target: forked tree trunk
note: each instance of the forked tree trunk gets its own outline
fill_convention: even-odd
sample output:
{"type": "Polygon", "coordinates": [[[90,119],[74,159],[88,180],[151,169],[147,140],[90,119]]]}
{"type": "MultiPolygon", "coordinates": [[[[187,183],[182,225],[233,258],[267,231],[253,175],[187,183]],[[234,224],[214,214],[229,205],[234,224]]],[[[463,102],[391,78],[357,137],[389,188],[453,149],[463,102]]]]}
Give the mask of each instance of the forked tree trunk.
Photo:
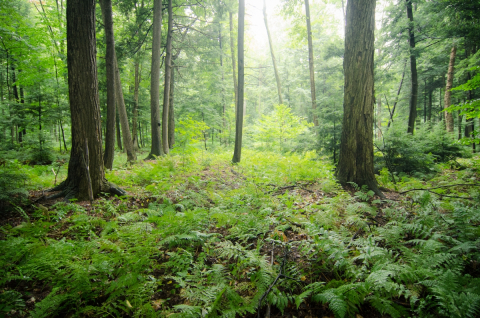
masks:
{"type": "Polygon", "coordinates": [[[125,193],[115,188],[105,180],[102,151],[101,124],[96,64],[95,9],[95,0],[69,0],[67,8],[67,50],[68,80],[72,129],[72,144],[67,179],[53,190],[63,190],[58,196],[63,196],[67,199],[75,197],[81,200],[85,200],[104,192],[125,193]]]}
{"type": "MultiPolygon", "coordinates": [[[[456,46],[454,45],[451,50],[449,64],[448,68],[446,88],[445,92],[444,101],[444,109],[448,108],[451,104],[451,90],[453,86],[454,67],[455,63],[456,51],[456,46]]],[[[445,116],[446,128],[447,132],[454,133],[454,121],[452,112],[445,111],[445,116]]]]}
{"type": "Polygon", "coordinates": [[[241,159],[242,140],[243,134],[243,115],[244,93],[244,29],[245,7],[245,0],[239,0],[238,23],[238,91],[238,99],[236,109],[236,122],[235,141],[234,154],[232,160],[233,163],[239,163],[241,159]]]}
{"type": "Polygon", "coordinates": [[[414,24],[412,6],[411,0],[406,0],[407,5],[407,16],[409,20],[409,27],[408,27],[410,51],[411,82],[411,92],[409,102],[409,109],[408,126],[407,133],[413,134],[414,130],[417,113],[418,85],[418,79],[416,61],[416,57],[414,53],[415,47],[414,24]]]}
{"type": "Polygon", "coordinates": [[[172,62],[172,43],[173,21],[173,17],[172,0],[168,0],[168,24],[167,39],[166,48],[165,71],[164,93],[163,97],[162,132],[162,138],[163,150],[164,154],[169,154],[169,146],[168,142],[169,132],[169,112],[170,90],[172,62]]]}
{"type": "Polygon", "coordinates": [[[113,169],[115,142],[116,109],[115,102],[115,78],[114,55],[114,35],[113,31],[112,8],[111,0],[101,0],[100,5],[102,12],[103,21],[105,28],[106,54],[105,56],[106,70],[107,108],[107,114],[105,140],[104,163],[106,169],[113,169]]]}
{"type": "Polygon", "coordinates": [[[232,63],[233,81],[234,85],[235,103],[235,112],[236,112],[238,101],[238,87],[236,74],[236,70],[235,53],[234,47],[233,26],[233,21],[232,12],[229,12],[229,17],[230,37],[230,43],[231,57],[232,63]]]}
{"type": "Polygon", "coordinates": [[[344,109],[343,126],[338,166],[336,176],[341,184],[345,185],[349,182],[353,182],[360,186],[365,185],[382,197],[383,195],[378,188],[374,174],[373,157],[374,159],[373,144],[374,79],[374,56],[375,0],[349,0],[347,4],[347,21],[345,39],[344,72],[345,76],[344,93],[344,109]]]}
{"type": "Polygon", "coordinates": [[[263,9],[264,21],[267,33],[270,50],[273,65],[277,87],[277,92],[279,100],[279,104],[283,104],[283,100],[281,90],[281,85],[280,78],[278,72],[273,46],[271,37],[268,25],[266,7],[266,0],[263,0],[263,9]]]}
{"type": "Polygon", "coordinates": [[[151,76],[151,86],[150,90],[151,98],[150,102],[151,114],[151,149],[150,153],[147,157],[147,159],[153,159],[157,156],[164,155],[161,142],[161,128],[159,102],[160,69],[161,30],[162,22],[162,0],[154,0],[154,6],[152,51],[151,76]]]}
{"type": "Polygon", "coordinates": [[[307,27],[308,48],[309,52],[309,60],[310,80],[311,94],[312,106],[313,122],[315,126],[318,126],[318,119],[316,113],[316,98],[315,83],[314,70],[313,47],[312,39],[311,22],[310,15],[309,0],[305,0],[306,17],[307,27]]]}

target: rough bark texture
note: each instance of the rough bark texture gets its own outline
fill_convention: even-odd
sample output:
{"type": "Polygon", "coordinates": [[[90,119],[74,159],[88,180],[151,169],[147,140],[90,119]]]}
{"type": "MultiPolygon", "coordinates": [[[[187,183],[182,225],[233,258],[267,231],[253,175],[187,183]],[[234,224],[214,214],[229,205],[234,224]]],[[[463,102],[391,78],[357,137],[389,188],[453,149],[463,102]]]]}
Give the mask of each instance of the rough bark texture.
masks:
{"type": "Polygon", "coordinates": [[[136,161],[136,154],[134,150],[132,138],[130,131],[126,109],[124,99],[123,92],[117,60],[115,52],[114,53],[115,81],[116,90],[115,88],[116,95],[117,106],[119,117],[121,125],[122,136],[124,149],[127,154],[127,161],[132,162],[136,161]]]}
{"type": "MultiPolygon", "coordinates": [[[[451,91],[453,84],[454,69],[456,54],[456,46],[454,45],[451,50],[449,64],[448,68],[446,88],[445,92],[444,101],[444,109],[448,108],[451,104],[451,91]]],[[[454,124],[453,113],[445,111],[445,119],[447,132],[454,133],[454,124]]]]}
{"type": "Polygon", "coordinates": [[[116,120],[115,97],[115,79],[114,56],[114,35],[113,30],[112,7],[111,0],[101,0],[100,3],[105,30],[106,52],[105,60],[106,64],[107,107],[107,115],[105,139],[104,164],[106,168],[111,170],[113,167],[115,143],[115,128],[116,120]]]}
{"type": "Polygon", "coordinates": [[[161,130],[159,96],[160,74],[160,60],[161,36],[162,14],[162,0],[154,0],[153,36],[152,47],[151,79],[151,89],[150,87],[151,100],[150,104],[151,110],[151,134],[152,136],[150,153],[146,159],[153,159],[157,156],[164,155],[161,143],[161,130]]]}
{"type": "Polygon", "coordinates": [[[172,52],[172,42],[173,20],[172,0],[168,0],[168,24],[167,39],[166,48],[165,71],[164,93],[163,97],[162,132],[162,136],[163,152],[168,155],[169,152],[168,138],[169,134],[169,110],[170,92],[171,74],[172,52]]]}
{"type": "Polygon", "coordinates": [[[281,90],[281,85],[280,78],[278,72],[275,55],[274,52],[273,45],[268,25],[267,15],[266,8],[266,0],[264,0],[263,3],[263,9],[264,21],[267,33],[270,50],[273,65],[277,87],[277,92],[279,100],[279,104],[283,104],[283,100],[281,90]]]}
{"type": "Polygon", "coordinates": [[[417,113],[418,85],[418,79],[416,63],[416,57],[414,52],[415,48],[414,26],[412,6],[411,0],[406,0],[407,6],[407,16],[409,20],[409,26],[408,31],[409,35],[410,55],[411,79],[411,92],[409,102],[409,109],[408,126],[407,133],[413,134],[414,130],[417,113]]]}
{"type": "Polygon", "coordinates": [[[306,17],[307,27],[308,48],[309,52],[309,60],[310,80],[311,94],[312,104],[313,122],[315,126],[318,126],[318,119],[316,113],[316,99],[315,82],[314,71],[313,48],[312,37],[311,24],[309,4],[309,0],[305,0],[306,17]]]}
{"type": "Polygon", "coordinates": [[[238,87],[236,73],[236,69],[235,52],[234,47],[233,26],[233,15],[231,11],[229,14],[230,40],[230,44],[231,56],[232,63],[233,79],[234,84],[235,104],[235,108],[237,107],[238,101],[238,87]]]}
{"type": "Polygon", "coordinates": [[[347,4],[347,20],[345,40],[344,72],[345,76],[343,128],[342,132],[337,177],[341,184],[345,185],[349,182],[353,182],[360,186],[366,185],[378,194],[384,196],[379,190],[374,174],[373,157],[373,136],[374,86],[374,58],[375,0],[350,0],[347,4]]]}
{"type": "Polygon", "coordinates": [[[233,163],[239,163],[241,159],[242,138],[243,134],[243,120],[244,88],[244,29],[245,7],[245,0],[239,0],[238,25],[238,40],[237,44],[238,48],[238,94],[237,92],[238,99],[236,109],[236,124],[235,141],[234,154],[232,160],[233,163]]]}
{"type": "Polygon", "coordinates": [[[94,197],[101,192],[123,192],[116,189],[105,180],[102,151],[101,125],[96,64],[95,11],[95,0],[69,0],[67,8],[67,52],[68,78],[72,131],[72,144],[67,179],[54,190],[63,190],[60,195],[67,199],[75,197],[81,200],[89,199],[89,186],[94,197]],[[89,163],[91,182],[89,185],[85,162],[89,163]],[[88,155],[85,159],[86,150],[84,145],[88,142],[88,155]]]}

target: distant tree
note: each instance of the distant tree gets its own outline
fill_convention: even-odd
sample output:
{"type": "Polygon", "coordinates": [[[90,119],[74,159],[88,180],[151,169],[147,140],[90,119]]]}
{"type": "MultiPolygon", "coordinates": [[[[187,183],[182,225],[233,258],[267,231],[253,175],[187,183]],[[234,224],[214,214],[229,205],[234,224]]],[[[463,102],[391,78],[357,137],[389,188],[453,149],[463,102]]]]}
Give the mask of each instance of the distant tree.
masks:
{"type": "Polygon", "coordinates": [[[417,62],[415,52],[414,53],[415,47],[414,24],[412,2],[411,0],[406,0],[407,15],[409,22],[408,31],[409,37],[408,37],[410,49],[410,56],[411,78],[411,91],[409,103],[409,109],[408,126],[407,133],[414,133],[415,122],[417,114],[418,87],[417,62]]]}
{"type": "Polygon", "coordinates": [[[383,196],[379,189],[374,175],[373,130],[374,88],[374,56],[375,0],[350,0],[347,4],[347,23],[345,31],[345,47],[344,68],[345,80],[344,88],[344,112],[338,168],[336,175],[342,186],[349,182],[353,182],[360,186],[366,185],[378,194],[383,196]]]}

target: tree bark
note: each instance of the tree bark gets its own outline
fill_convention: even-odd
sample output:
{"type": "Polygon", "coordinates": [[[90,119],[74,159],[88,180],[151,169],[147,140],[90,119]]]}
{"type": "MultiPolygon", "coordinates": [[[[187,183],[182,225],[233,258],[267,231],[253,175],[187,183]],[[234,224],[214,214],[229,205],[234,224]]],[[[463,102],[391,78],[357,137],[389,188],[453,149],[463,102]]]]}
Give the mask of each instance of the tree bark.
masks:
{"type": "Polygon", "coordinates": [[[241,159],[242,138],[243,134],[243,115],[244,93],[244,29],[245,7],[245,0],[239,0],[238,23],[238,40],[237,44],[238,48],[238,94],[237,92],[238,99],[236,109],[236,124],[235,141],[234,154],[232,160],[233,163],[239,163],[241,159]]]}
{"type": "Polygon", "coordinates": [[[160,61],[161,37],[162,15],[162,0],[154,0],[153,34],[152,47],[151,79],[151,86],[150,90],[151,98],[150,104],[151,110],[151,149],[150,153],[147,157],[147,159],[153,159],[157,156],[164,155],[162,147],[160,113],[159,96],[160,74],[160,61]]]}
{"type": "Polygon", "coordinates": [[[170,93],[172,53],[172,42],[173,20],[173,15],[172,0],[168,0],[168,24],[167,39],[166,48],[165,71],[164,93],[163,98],[163,104],[162,125],[163,123],[162,132],[162,138],[163,150],[164,154],[169,154],[169,146],[168,142],[169,132],[169,109],[170,93]]]}
{"type": "Polygon", "coordinates": [[[318,119],[316,113],[316,100],[315,81],[314,70],[313,49],[311,23],[310,15],[309,0],[305,0],[306,17],[307,27],[308,48],[309,52],[309,60],[310,80],[311,92],[312,106],[313,122],[315,126],[318,126],[318,119]]]}
{"type": "Polygon", "coordinates": [[[175,143],[175,123],[174,102],[174,90],[175,80],[174,76],[175,70],[174,63],[172,57],[171,79],[170,88],[169,100],[168,127],[169,127],[168,134],[168,144],[171,150],[173,147],[175,143]]]}
{"type": "Polygon", "coordinates": [[[347,4],[347,22],[345,36],[344,75],[345,73],[344,96],[344,109],[343,126],[338,166],[336,176],[341,184],[345,185],[349,182],[353,182],[360,186],[365,185],[383,198],[383,195],[378,188],[374,174],[373,157],[373,127],[374,93],[374,43],[375,17],[375,0],[349,0],[347,4]]]}
{"type": "Polygon", "coordinates": [[[118,102],[116,102],[116,123],[116,136],[117,146],[120,151],[124,152],[123,150],[121,133],[120,124],[120,120],[118,114],[118,102]]]}
{"type": "Polygon", "coordinates": [[[263,0],[263,9],[264,21],[267,33],[270,50],[273,65],[277,87],[277,92],[279,100],[279,104],[283,104],[283,100],[281,90],[281,85],[280,78],[278,72],[273,46],[271,37],[268,25],[266,7],[266,0],[263,0]]]}
{"type": "Polygon", "coordinates": [[[138,57],[139,59],[138,55],[136,61],[135,59],[134,70],[135,73],[134,78],[135,76],[134,83],[134,102],[132,124],[132,130],[133,146],[135,151],[138,151],[139,147],[138,136],[138,118],[139,96],[139,87],[141,80],[141,75],[139,71],[139,64],[138,57]]]}
{"type": "Polygon", "coordinates": [[[230,37],[230,44],[231,56],[232,64],[233,80],[234,84],[235,104],[235,113],[238,102],[238,87],[236,74],[236,70],[235,53],[234,47],[233,26],[233,21],[232,12],[229,12],[229,17],[230,37]]]}
{"type": "Polygon", "coordinates": [[[102,13],[103,21],[105,28],[106,54],[105,58],[106,66],[107,113],[105,140],[104,163],[105,168],[111,170],[113,167],[115,143],[116,108],[115,103],[115,79],[114,56],[114,35],[113,30],[112,7],[111,0],[101,0],[100,5],[102,13]]]}
{"type": "Polygon", "coordinates": [[[122,134],[123,144],[125,151],[127,154],[127,161],[132,162],[136,161],[136,154],[134,150],[132,138],[130,131],[124,98],[119,69],[117,60],[115,52],[114,53],[115,80],[116,90],[115,88],[116,96],[118,113],[120,121],[122,134]]]}
{"type": "Polygon", "coordinates": [[[416,63],[415,48],[414,24],[412,8],[412,4],[411,0],[406,0],[407,5],[407,16],[409,20],[409,25],[408,30],[409,36],[410,56],[411,78],[411,91],[409,103],[409,109],[408,126],[407,133],[413,134],[414,130],[417,113],[418,85],[418,79],[416,63]]]}
{"type": "MultiPolygon", "coordinates": [[[[451,104],[451,90],[453,86],[454,67],[455,63],[456,51],[456,46],[454,45],[451,50],[449,64],[448,68],[446,88],[445,92],[444,101],[444,109],[448,108],[451,104]]],[[[454,121],[452,112],[445,111],[445,116],[446,126],[447,132],[454,133],[454,121]]]]}
{"type": "Polygon", "coordinates": [[[72,128],[72,144],[67,179],[53,190],[63,190],[59,196],[63,196],[67,199],[75,197],[81,200],[89,199],[89,188],[93,197],[102,192],[108,192],[125,193],[111,186],[105,179],[102,151],[101,124],[98,90],[96,59],[95,14],[95,0],[69,0],[67,7],[67,50],[68,80],[72,128]],[[90,172],[90,181],[87,174],[85,162],[89,162],[90,172]],[[88,150],[84,147],[88,142],[88,150]],[[87,151],[89,155],[85,158],[87,151]]]}

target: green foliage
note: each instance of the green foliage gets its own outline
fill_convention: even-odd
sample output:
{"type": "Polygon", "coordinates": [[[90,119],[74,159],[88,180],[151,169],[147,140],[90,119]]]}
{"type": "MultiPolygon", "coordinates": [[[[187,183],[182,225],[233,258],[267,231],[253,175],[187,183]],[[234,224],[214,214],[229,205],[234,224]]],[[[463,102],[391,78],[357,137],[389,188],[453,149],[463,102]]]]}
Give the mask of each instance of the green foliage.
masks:
{"type": "Polygon", "coordinates": [[[273,112],[269,115],[263,115],[259,122],[255,127],[256,132],[254,135],[254,139],[260,143],[264,148],[278,147],[279,151],[292,150],[298,146],[294,145],[300,135],[309,135],[309,127],[313,127],[313,124],[308,122],[304,119],[293,114],[291,108],[285,105],[276,105],[273,112]]]}
{"type": "Polygon", "coordinates": [[[7,211],[7,204],[19,204],[23,202],[26,198],[28,196],[28,192],[26,188],[27,175],[22,171],[20,164],[17,162],[7,162],[4,166],[0,168],[0,206],[2,211],[7,211]]]}
{"type": "Polygon", "coordinates": [[[414,172],[431,173],[434,169],[435,162],[445,162],[450,160],[454,160],[459,157],[467,157],[468,154],[464,147],[449,134],[445,130],[443,123],[439,123],[431,127],[429,123],[419,127],[414,135],[409,134],[405,134],[403,126],[394,126],[388,130],[384,137],[382,145],[377,145],[378,151],[375,158],[376,169],[380,170],[384,167],[388,168],[391,172],[400,173],[410,173],[414,172]]]}

